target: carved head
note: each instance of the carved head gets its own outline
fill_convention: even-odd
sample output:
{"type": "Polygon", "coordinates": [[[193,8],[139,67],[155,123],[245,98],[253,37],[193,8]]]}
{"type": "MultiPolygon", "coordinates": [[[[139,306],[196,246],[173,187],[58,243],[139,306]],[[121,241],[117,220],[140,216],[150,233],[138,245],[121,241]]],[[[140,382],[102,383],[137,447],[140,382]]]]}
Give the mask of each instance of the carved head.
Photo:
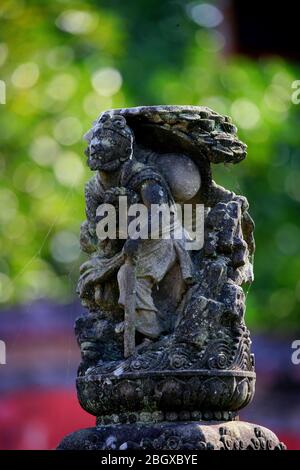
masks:
{"type": "Polygon", "coordinates": [[[75,326],[75,333],[79,344],[81,349],[82,358],[85,359],[90,359],[90,360],[98,358],[101,356],[101,342],[102,342],[105,329],[107,326],[107,322],[93,315],[85,315],[87,316],[82,316],[76,319],[75,326]]]}
{"type": "Polygon", "coordinates": [[[95,124],[93,128],[85,135],[85,137],[89,144],[86,153],[88,160],[88,165],[92,171],[99,170],[110,172],[116,171],[122,163],[132,157],[133,138],[133,134],[124,117],[120,115],[114,115],[104,114],[95,124]]]}
{"type": "Polygon", "coordinates": [[[99,316],[95,314],[90,313],[78,317],[75,322],[75,333],[81,352],[82,360],[90,363],[99,361],[100,360],[106,360],[117,356],[121,356],[123,348],[123,340],[122,335],[117,334],[115,331],[115,323],[99,316]]]}

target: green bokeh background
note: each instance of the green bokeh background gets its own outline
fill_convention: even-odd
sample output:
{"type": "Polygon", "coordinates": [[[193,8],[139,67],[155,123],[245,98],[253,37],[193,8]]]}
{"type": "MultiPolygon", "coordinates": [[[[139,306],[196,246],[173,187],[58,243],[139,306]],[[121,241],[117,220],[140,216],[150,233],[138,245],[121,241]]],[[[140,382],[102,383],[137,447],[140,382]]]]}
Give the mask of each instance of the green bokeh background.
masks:
{"type": "Polygon", "coordinates": [[[41,297],[51,298],[60,302],[70,302],[74,296],[78,267],[83,258],[79,250],[78,236],[80,223],[84,218],[83,184],[91,176],[85,165],[83,135],[100,112],[108,108],[149,104],[182,104],[205,105],[232,117],[239,130],[239,137],[249,145],[248,159],[236,166],[214,167],[214,177],[217,182],[236,192],[247,196],[256,225],[257,250],[255,264],[256,279],[248,294],[247,307],[248,325],[258,330],[291,329],[298,325],[300,317],[300,154],[300,106],[292,103],[292,83],[300,77],[300,67],[276,56],[257,60],[241,56],[224,54],[224,38],[218,29],[200,27],[189,14],[191,5],[187,1],[153,0],[43,1],[0,0],[0,79],[6,83],[6,105],[0,105],[0,163],[1,173],[0,204],[0,305],[30,302],[41,297]]]}

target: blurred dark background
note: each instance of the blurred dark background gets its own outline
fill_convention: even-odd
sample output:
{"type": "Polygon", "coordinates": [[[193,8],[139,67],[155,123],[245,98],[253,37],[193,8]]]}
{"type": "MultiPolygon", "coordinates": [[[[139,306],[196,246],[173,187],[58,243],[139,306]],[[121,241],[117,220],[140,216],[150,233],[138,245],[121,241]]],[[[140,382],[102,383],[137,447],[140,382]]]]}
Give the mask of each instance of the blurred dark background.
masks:
{"type": "Polygon", "coordinates": [[[300,80],[300,57],[298,23],[299,9],[295,1],[273,2],[230,0],[210,1],[156,0],[56,0],[49,2],[38,0],[0,0],[0,79],[6,84],[6,104],[0,104],[0,234],[0,340],[5,341],[7,350],[6,365],[0,365],[0,449],[52,449],[65,433],[94,424],[94,419],[82,410],[76,400],[75,378],[80,356],[71,327],[82,310],[74,295],[79,265],[84,258],[80,255],[78,238],[80,222],[84,219],[83,185],[90,175],[84,163],[82,135],[99,113],[107,108],[151,104],[182,104],[205,105],[232,117],[239,130],[239,137],[249,145],[248,158],[238,166],[214,167],[214,178],[218,183],[248,198],[256,225],[257,248],[255,266],[256,279],[248,294],[246,320],[252,332],[257,366],[257,392],[254,402],[240,414],[242,418],[270,427],[292,448],[300,449],[300,366],[292,363],[292,342],[300,338],[300,105],[292,98],[296,80],[300,80]]]}

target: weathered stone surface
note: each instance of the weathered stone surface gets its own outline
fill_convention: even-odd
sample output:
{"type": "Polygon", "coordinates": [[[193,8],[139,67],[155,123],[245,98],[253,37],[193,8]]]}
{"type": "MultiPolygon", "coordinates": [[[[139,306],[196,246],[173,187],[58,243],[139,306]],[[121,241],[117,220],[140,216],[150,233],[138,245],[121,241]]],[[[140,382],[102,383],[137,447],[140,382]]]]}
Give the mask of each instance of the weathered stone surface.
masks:
{"type": "MultiPolygon", "coordinates": [[[[97,417],[97,428],[81,431],[65,438],[59,448],[117,448],[173,449],[282,448],[275,435],[269,431],[254,425],[235,422],[238,411],[252,400],[255,388],[255,372],[249,332],[245,323],[245,287],[253,282],[254,224],[249,214],[247,199],[219,186],[212,180],[211,163],[237,163],[246,157],[246,146],[237,138],[236,129],[228,117],[220,115],[207,108],[188,106],[156,106],[112,110],[102,113],[86,136],[88,164],[95,174],[85,186],[86,219],[81,228],[81,248],[90,258],[82,265],[78,285],[78,293],[88,311],[76,320],[75,331],[81,350],[82,361],[78,370],[77,389],[80,404],[85,410],[97,417]],[[203,245],[192,251],[186,250],[186,238],[135,239],[124,232],[120,216],[124,216],[127,230],[132,220],[122,209],[119,202],[126,197],[129,205],[142,204],[147,208],[147,221],[153,223],[152,205],[172,207],[176,202],[181,209],[185,203],[191,204],[195,215],[196,205],[203,204],[203,245]],[[98,229],[103,217],[103,204],[110,204],[116,208],[116,233],[114,237],[100,238],[98,229]],[[133,441],[127,442],[129,430],[133,441]]],[[[178,227],[173,221],[170,226],[174,234],[178,227]]]]}
{"type": "Polygon", "coordinates": [[[135,449],[155,451],[163,450],[168,451],[217,450],[285,450],[285,445],[279,441],[275,434],[266,428],[248,423],[236,421],[228,422],[214,422],[209,424],[204,422],[186,423],[179,422],[156,424],[134,424],[101,426],[78,431],[64,438],[58,449],[63,450],[124,450],[135,449]]]}

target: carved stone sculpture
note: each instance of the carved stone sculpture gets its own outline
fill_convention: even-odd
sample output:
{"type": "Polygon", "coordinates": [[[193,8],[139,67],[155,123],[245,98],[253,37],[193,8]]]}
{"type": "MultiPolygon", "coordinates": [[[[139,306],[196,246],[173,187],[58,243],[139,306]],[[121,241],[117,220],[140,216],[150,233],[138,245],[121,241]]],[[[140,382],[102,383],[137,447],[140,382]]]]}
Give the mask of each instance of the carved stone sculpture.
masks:
{"type": "Polygon", "coordinates": [[[253,280],[254,224],[249,214],[247,199],[217,185],[212,179],[211,164],[238,163],[246,157],[246,145],[239,140],[230,119],[204,107],[184,106],[152,106],[105,111],[86,135],[88,167],[95,172],[85,187],[86,220],[81,227],[81,247],[90,257],[82,266],[78,286],[78,293],[87,312],[77,319],[75,329],[82,357],[77,380],[78,399],[82,407],[96,417],[96,427],[71,434],[61,442],[60,449],[209,449],[280,449],[284,447],[272,432],[259,426],[238,421],[238,412],[252,400],[254,394],[255,372],[249,332],[245,324],[245,290],[253,280]],[[178,213],[187,203],[192,207],[192,222],[198,207],[202,208],[201,226],[196,224],[197,234],[203,231],[200,246],[189,249],[190,233],[183,224],[178,224],[178,213]],[[128,232],[133,215],[119,203],[126,200],[128,206],[146,207],[146,217],[141,219],[139,230],[128,232]],[[157,208],[167,207],[174,216],[168,224],[169,237],[154,222],[157,208]],[[107,217],[104,208],[115,207],[115,235],[105,237],[100,229],[107,217]],[[157,236],[151,238],[153,226],[157,236]],[[139,236],[143,228],[147,236],[139,236]]]}

